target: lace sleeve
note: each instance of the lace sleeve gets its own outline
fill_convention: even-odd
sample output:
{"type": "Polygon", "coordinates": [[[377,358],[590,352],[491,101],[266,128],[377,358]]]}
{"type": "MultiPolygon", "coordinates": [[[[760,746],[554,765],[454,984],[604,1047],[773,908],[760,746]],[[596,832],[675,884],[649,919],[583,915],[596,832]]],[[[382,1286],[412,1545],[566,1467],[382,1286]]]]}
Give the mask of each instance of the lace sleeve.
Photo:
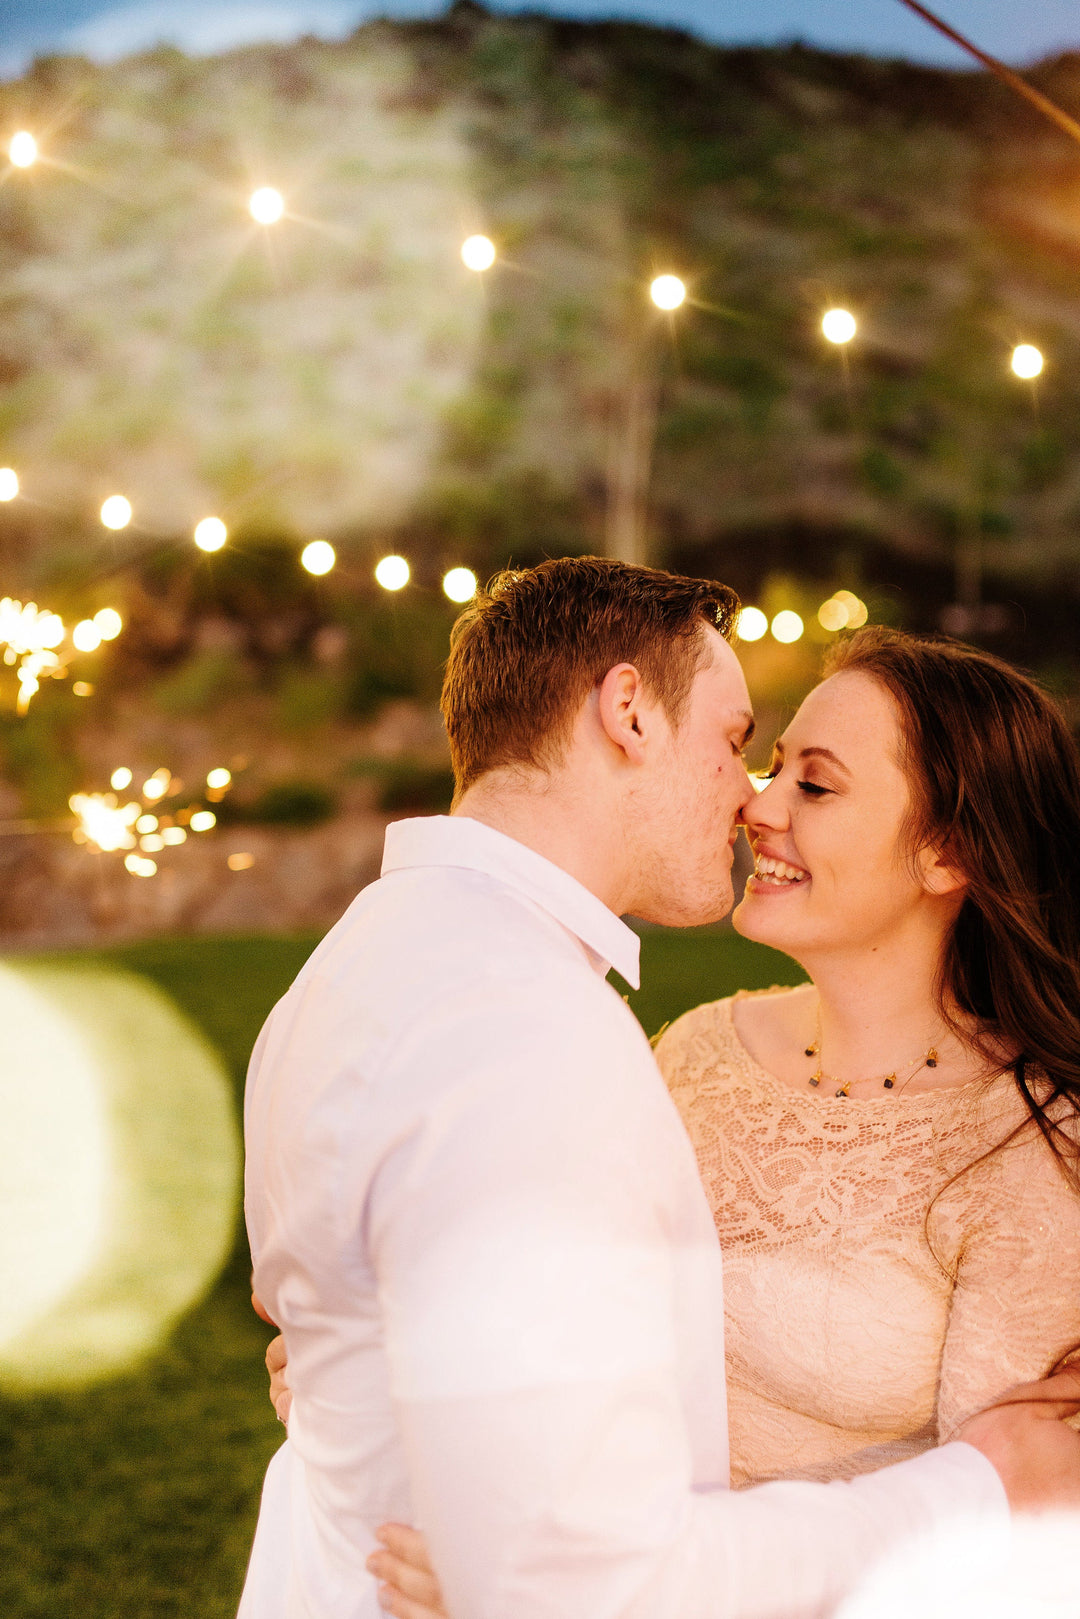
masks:
{"type": "Polygon", "coordinates": [[[966,1419],[1013,1385],[1045,1376],[1061,1358],[1080,1345],[1080,1197],[1054,1162],[1044,1142],[1025,1131],[1025,1138],[1007,1147],[956,1183],[955,1233],[958,1239],[955,1286],[943,1354],[938,1404],[939,1442],[947,1442],[966,1419]]]}

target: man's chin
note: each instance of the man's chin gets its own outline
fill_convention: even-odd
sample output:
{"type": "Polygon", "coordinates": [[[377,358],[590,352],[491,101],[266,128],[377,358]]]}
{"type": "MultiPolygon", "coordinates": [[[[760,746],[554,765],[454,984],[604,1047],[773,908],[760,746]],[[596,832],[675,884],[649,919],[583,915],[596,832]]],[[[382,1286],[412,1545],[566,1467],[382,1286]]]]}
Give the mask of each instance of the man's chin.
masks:
{"type": "Polygon", "coordinates": [[[633,915],[642,921],[669,928],[689,928],[705,926],[720,922],[728,916],[734,902],[733,891],[729,883],[724,891],[704,901],[700,895],[685,896],[678,901],[662,898],[633,911],[633,915]]]}

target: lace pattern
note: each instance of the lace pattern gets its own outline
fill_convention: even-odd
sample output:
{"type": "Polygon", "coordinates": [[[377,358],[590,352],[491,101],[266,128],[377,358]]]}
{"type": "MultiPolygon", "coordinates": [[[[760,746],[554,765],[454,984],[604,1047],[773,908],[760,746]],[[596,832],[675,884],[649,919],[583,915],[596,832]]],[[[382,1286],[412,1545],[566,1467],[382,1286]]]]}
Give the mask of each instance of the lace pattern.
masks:
{"type": "Polygon", "coordinates": [[[733,1028],[731,999],[696,1008],[667,1029],[655,1053],[692,1141],[724,1251],[732,1477],[736,1486],[778,1477],[847,1478],[948,1440],[966,1418],[1015,1383],[1041,1376],[1080,1341],[1080,1202],[1034,1131],[948,1184],[1027,1116],[1011,1078],[870,1100],[797,1092],[756,1064],[733,1028]]]}

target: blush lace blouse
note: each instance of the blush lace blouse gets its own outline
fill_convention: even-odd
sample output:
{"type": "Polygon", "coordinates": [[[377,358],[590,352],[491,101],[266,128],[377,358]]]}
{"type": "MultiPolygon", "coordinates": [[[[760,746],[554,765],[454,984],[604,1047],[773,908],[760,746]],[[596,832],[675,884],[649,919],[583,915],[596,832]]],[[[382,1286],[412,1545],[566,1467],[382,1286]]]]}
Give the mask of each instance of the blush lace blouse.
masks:
{"type": "Polygon", "coordinates": [[[664,1032],[655,1053],[694,1146],[723,1248],[732,1483],[735,1487],[780,1477],[842,1479],[897,1461],[951,1438],[962,1421],[1015,1383],[1040,1377],[1080,1342],[1080,1201],[1033,1130],[943,1190],[952,1176],[1005,1136],[1026,1114],[1011,1076],[934,1091],[861,1100],[793,1090],[754,1061],[734,1030],[731,999],[700,1006],[664,1032]]]}

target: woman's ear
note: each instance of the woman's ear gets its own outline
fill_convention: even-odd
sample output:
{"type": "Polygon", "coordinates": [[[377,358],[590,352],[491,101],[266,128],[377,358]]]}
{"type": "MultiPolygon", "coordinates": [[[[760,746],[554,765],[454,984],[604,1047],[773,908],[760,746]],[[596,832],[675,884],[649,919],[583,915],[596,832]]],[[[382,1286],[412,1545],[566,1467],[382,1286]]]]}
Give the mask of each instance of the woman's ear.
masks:
{"type": "Polygon", "coordinates": [[[598,689],[598,717],[607,737],[633,764],[643,761],[646,739],[650,727],[651,713],[639,671],[632,664],[624,663],[610,668],[598,689]]]}
{"type": "Polygon", "coordinates": [[[925,890],[932,895],[943,897],[952,894],[959,893],[967,887],[967,878],[957,864],[952,862],[947,851],[926,846],[919,851],[917,859],[920,877],[925,890]]]}

